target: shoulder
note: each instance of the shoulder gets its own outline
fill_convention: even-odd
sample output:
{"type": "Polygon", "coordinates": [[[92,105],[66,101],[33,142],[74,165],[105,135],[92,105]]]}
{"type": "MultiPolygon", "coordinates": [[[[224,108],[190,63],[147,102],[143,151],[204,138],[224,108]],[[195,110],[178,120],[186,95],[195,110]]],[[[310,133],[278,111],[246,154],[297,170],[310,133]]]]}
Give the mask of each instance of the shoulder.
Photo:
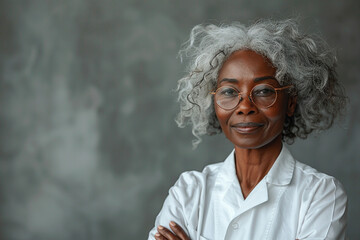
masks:
{"type": "Polygon", "coordinates": [[[175,184],[175,186],[184,186],[199,185],[203,184],[204,180],[205,180],[209,177],[216,175],[223,162],[219,163],[218,163],[207,165],[201,172],[199,171],[187,171],[182,173],[179,178],[175,184]]]}
{"type": "Polygon", "coordinates": [[[301,202],[304,208],[307,209],[306,214],[310,215],[321,210],[323,207],[324,217],[327,211],[327,215],[322,219],[333,219],[337,216],[341,216],[345,219],[346,218],[347,196],[343,185],[334,177],[321,172],[303,163],[296,161],[293,181],[293,185],[301,198],[301,202]]]}
{"type": "Polygon", "coordinates": [[[295,161],[294,177],[294,181],[298,184],[308,189],[312,189],[314,190],[317,188],[327,189],[329,191],[334,191],[343,192],[345,195],[345,191],[343,185],[334,177],[324,173],[318,171],[318,170],[298,161],[295,161]]]}
{"type": "Polygon", "coordinates": [[[174,194],[178,199],[184,200],[184,198],[193,198],[204,189],[214,180],[219,170],[223,163],[223,162],[211,164],[206,166],[202,171],[187,171],[182,173],[179,178],[174,185],[170,190],[170,193],[174,194]]]}
{"type": "Polygon", "coordinates": [[[335,178],[319,171],[303,163],[296,161],[293,180],[293,186],[299,194],[301,201],[301,208],[299,219],[302,224],[299,225],[298,234],[297,238],[301,239],[304,238],[311,237],[319,239],[345,239],[347,197],[344,188],[340,182],[335,178]]]}

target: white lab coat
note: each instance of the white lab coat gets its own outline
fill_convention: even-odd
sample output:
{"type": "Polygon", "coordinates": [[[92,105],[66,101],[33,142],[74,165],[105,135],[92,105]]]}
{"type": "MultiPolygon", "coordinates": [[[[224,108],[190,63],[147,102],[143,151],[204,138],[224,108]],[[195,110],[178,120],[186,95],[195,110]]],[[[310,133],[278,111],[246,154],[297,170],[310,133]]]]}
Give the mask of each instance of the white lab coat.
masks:
{"type": "Polygon", "coordinates": [[[308,166],[295,160],[285,146],[268,173],[244,200],[235,170],[234,150],[224,162],[206,166],[202,172],[192,171],[183,173],[171,189],[155,222],[155,227],[150,231],[148,239],[153,240],[159,224],[169,228],[169,222],[173,221],[180,225],[192,240],[236,240],[240,239],[251,240],[262,240],[329,239],[340,240],[345,239],[347,197],[342,185],[335,178],[319,172],[308,166]]]}

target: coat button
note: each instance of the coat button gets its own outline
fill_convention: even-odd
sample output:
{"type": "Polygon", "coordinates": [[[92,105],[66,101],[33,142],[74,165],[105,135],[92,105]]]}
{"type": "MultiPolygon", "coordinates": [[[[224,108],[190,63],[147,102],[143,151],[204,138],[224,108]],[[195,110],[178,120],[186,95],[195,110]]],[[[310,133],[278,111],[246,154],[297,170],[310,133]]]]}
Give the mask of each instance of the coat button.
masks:
{"type": "Polygon", "coordinates": [[[238,229],[238,227],[239,227],[237,223],[233,223],[232,225],[233,229],[238,229]]]}

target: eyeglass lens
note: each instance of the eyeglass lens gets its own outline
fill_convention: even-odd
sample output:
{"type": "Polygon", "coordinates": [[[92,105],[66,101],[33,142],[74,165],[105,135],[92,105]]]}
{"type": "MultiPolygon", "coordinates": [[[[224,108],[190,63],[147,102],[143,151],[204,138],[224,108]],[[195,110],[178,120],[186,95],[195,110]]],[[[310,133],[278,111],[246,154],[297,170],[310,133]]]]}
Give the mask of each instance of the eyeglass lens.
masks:
{"type": "MultiPolygon", "coordinates": [[[[259,84],[254,87],[250,93],[250,97],[253,103],[257,106],[262,108],[266,108],[272,105],[276,100],[276,96],[277,94],[275,88],[269,85],[265,84],[259,84]]],[[[232,87],[225,86],[220,88],[216,91],[215,98],[216,102],[218,106],[224,109],[230,110],[236,107],[240,101],[240,97],[239,91],[232,87]]]]}

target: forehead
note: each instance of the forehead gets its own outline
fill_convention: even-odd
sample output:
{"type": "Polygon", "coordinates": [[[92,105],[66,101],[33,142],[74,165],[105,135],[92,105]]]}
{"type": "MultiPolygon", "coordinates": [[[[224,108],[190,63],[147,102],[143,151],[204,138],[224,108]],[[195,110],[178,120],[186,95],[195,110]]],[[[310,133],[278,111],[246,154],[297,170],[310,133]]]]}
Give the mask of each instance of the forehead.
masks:
{"type": "Polygon", "coordinates": [[[239,81],[247,79],[252,79],[264,76],[275,76],[276,70],[273,66],[268,59],[257,53],[251,50],[239,50],[232,53],[229,57],[224,63],[219,72],[218,81],[224,78],[231,78],[236,79],[239,81]]]}

